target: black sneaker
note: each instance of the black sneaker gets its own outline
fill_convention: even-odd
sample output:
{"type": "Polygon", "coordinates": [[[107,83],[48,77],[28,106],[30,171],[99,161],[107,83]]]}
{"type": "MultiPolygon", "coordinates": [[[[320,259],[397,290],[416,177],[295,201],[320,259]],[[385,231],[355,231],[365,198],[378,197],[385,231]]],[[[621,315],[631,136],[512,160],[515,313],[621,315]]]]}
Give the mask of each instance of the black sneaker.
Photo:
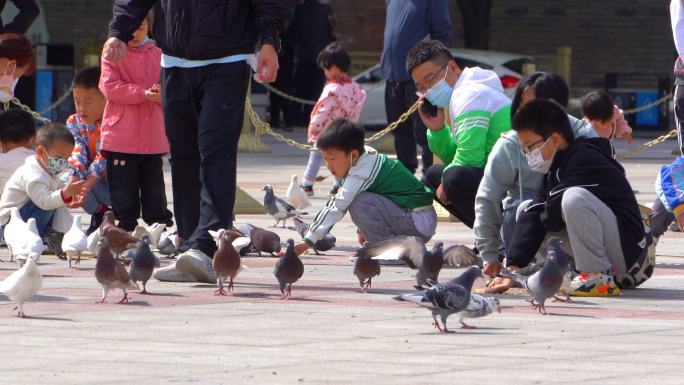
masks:
{"type": "Polygon", "coordinates": [[[314,194],[313,185],[302,185],[301,187],[308,197],[310,197],[314,196],[314,194]]]}
{"type": "Polygon", "coordinates": [[[100,212],[91,215],[91,219],[90,224],[86,232],[86,235],[89,235],[95,231],[99,228],[103,221],[103,217],[104,213],[100,212]]]}

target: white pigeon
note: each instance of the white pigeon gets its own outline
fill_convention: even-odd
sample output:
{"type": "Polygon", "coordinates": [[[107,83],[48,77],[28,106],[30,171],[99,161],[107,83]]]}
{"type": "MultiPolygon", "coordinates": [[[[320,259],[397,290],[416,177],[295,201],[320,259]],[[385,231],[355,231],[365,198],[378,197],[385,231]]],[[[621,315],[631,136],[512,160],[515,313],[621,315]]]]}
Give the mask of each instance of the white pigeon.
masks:
{"type": "Polygon", "coordinates": [[[466,309],[458,314],[458,321],[462,326],[462,328],[472,329],[476,327],[464,323],[464,318],[480,318],[489,315],[495,311],[500,313],[501,312],[499,300],[494,297],[485,297],[478,294],[472,293],[470,301],[466,309]]]}
{"type": "Polygon", "coordinates": [[[12,242],[12,253],[20,264],[23,264],[27,259],[29,254],[36,253],[36,258],[35,260],[37,263],[45,247],[43,241],[38,232],[36,222],[34,218],[29,218],[23,231],[19,236],[16,236],[12,242]]]}
{"type": "Polygon", "coordinates": [[[139,240],[139,241],[143,239],[143,237],[147,237],[149,240],[150,235],[147,228],[143,226],[137,225],[132,233],[133,236],[139,240]]]}
{"type": "Polygon", "coordinates": [[[167,256],[172,255],[177,252],[177,229],[170,229],[163,232],[161,235],[156,247],[158,251],[162,254],[167,256]]]}
{"type": "Polygon", "coordinates": [[[31,253],[28,257],[26,263],[19,269],[14,272],[0,283],[0,292],[4,293],[10,300],[16,303],[18,311],[18,316],[24,318],[25,314],[23,310],[23,302],[28,301],[38,292],[42,284],[42,276],[37,266],[36,262],[37,254],[31,253]]]}
{"type": "Polygon", "coordinates": [[[72,226],[64,235],[62,243],[62,249],[66,254],[70,269],[72,266],[72,258],[76,256],[76,264],[80,264],[80,258],[83,252],[87,250],[88,238],[82,229],[81,216],[76,214],[73,218],[72,226]]]}
{"type": "Polygon", "coordinates": [[[150,239],[150,245],[153,247],[157,247],[158,244],[161,238],[162,233],[163,233],[166,228],[166,224],[160,223],[155,223],[150,226],[147,227],[147,232],[149,233],[150,239]]]}
{"type": "Polygon", "coordinates": [[[18,241],[22,236],[22,234],[26,231],[27,223],[22,219],[18,208],[14,207],[16,208],[11,208],[10,213],[11,213],[10,220],[4,227],[4,238],[10,252],[10,262],[14,260],[15,254],[13,250],[13,245],[14,247],[18,246],[18,241]]]}
{"type": "Polygon", "coordinates": [[[94,255],[96,254],[101,233],[101,229],[97,228],[96,230],[89,235],[88,234],[87,241],[87,249],[90,253],[94,255]]]}
{"type": "Polygon", "coordinates": [[[308,197],[305,191],[301,188],[299,184],[297,175],[292,175],[290,184],[286,192],[286,197],[287,201],[297,209],[303,209],[311,205],[308,197]]]}

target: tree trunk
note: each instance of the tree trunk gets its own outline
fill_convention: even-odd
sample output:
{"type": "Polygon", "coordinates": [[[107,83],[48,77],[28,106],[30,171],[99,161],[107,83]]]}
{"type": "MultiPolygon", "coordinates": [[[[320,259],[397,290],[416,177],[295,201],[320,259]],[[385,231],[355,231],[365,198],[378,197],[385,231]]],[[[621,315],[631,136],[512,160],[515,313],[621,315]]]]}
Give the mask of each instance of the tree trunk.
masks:
{"type": "Polygon", "coordinates": [[[489,49],[489,24],[490,12],[492,0],[458,0],[458,5],[462,16],[464,35],[464,43],[466,48],[477,49],[489,49]]]}

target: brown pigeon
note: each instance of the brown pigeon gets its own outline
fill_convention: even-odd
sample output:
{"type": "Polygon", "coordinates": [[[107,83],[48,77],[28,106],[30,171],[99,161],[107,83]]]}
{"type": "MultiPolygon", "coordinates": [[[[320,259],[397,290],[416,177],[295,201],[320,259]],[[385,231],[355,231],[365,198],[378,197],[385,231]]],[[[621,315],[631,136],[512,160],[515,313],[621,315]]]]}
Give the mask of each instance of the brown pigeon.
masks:
{"type": "Polygon", "coordinates": [[[358,277],[362,293],[366,293],[371,286],[371,279],[375,276],[379,276],[381,270],[380,263],[376,260],[370,258],[366,258],[357,256],[354,266],[354,274],[358,277]]]}
{"type": "Polygon", "coordinates": [[[138,239],[123,229],[114,224],[114,216],[111,211],[107,211],[104,215],[102,224],[100,228],[101,230],[101,236],[107,239],[110,248],[115,254],[117,258],[126,250],[128,249],[137,247],[138,239]]]}
{"type": "Polygon", "coordinates": [[[259,253],[260,257],[262,252],[269,253],[270,255],[275,257],[274,253],[279,253],[281,250],[280,237],[276,233],[257,227],[253,227],[248,235],[252,242],[252,250],[259,253]]]}
{"type": "Polygon", "coordinates": [[[229,279],[227,291],[232,291],[234,282],[233,281],[241,269],[241,259],[239,254],[235,249],[232,243],[235,239],[239,238],[241,234],[235,231],[219,230],[219,234],[217,242],[217,249],[213,256],[213,267],[218,281],[219,287],[214,293],[214,295],[226,295],[224,288],[224,280],[229,279]]]}
{"type": "Polygon", "coordinates": [[[128,273],[122,263],[115,260],[110,249],[106,238],[99,239],[99,248],[97,254],[97,261],[95,267],[95,276],[97,280],[101,285],[103,289],[103,294],[101,300],[96,303],[105,303],[108,292],[111,289],[120,288],[124,293],[124,297],[117,303],[128,303],[128,297],[127,290],[139,289],[138,285],[131,281],[128,273]]]}
{"type": "Polygon", "coordinates": [[[444,249],[443,255],[444,263],[452,266],[467,267],[475,265],[482,267],[482,261],[474,251],[470,248],[463,245],[453,245],[444,249]]]}
{"type": "Polygon", "coordinates": [[[274,273],[279,283],[280,290],[282,294],[281,299],[286,299],[290,297],[292,284],[303,276],[304,266],[301,260],[295,252],[293,239],[288,239],[285,253],[277,262],[275,266],[274,273]]]}

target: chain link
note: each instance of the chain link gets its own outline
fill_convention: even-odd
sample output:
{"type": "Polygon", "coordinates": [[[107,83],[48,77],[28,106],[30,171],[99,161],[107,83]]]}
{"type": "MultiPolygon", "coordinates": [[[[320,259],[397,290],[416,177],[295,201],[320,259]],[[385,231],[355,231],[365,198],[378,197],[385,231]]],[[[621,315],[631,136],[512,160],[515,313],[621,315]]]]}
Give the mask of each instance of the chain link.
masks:
{"type": "Polygon", "coordinates": [[[318,102],[316,101],[303,99],[286,93],[266,83],[258,83],[268,90],[288,100],[296,102],[301,104],[308,105],[314,105],[318,102]]]}
{"type": "Polygon", "coordinates": [[[669,132],[654,139],[642,145],[635,147],[624,153],[615,156],[617,160],[623,160],[636,154],[640,152],[644,151],[653,147],[668,140],[669,139],[677,136],[677,131],[678,130],[674,129],[669,132]]]}
{"type": "Polygon", "coordinates": [[[29,107],[20,102],[20,100],[15,97],[15,98],[11,99],[10,102],[3,103],[3,108],[5,111],[9,109],[10,103],[16,105],[16,106],[32,115],[36,120],[39,120],[45,123],[50,123],[51,121],[50,119],[46,118],[37,112],[34,111],[29,107]]]}
{"type": "MultiPolygon", "coordinates": [[[[287,138],[281,134],[276,132],[271,128],[269,123],[263,121],[256,112],[253,107],[249,98],[246,98],[245,105],[246,110],[249,117],[256,130],[256,140],[257,144],[260,143],[260,136],[266,134],[273,136],[276,139],[293,147],[308,151],[316,151],[315,147],[311,145],[299,143],[291,139],[287,138]]],[[[365,139],[366,143],[374,142],[394,130],[400,124],[408,120],[413,113],[418,109],[420,103],[416,102],[394,122],[390,124],[382,130],[365,139]]]]}
{"type": "Polygon", "coordinates": [[[633,109],[623,110],[623,114],[626,115],[638,113],[649,109],[664,103],[673,97],[672,93],[670,93],[655,101],[639,107],[633,109]]]}

